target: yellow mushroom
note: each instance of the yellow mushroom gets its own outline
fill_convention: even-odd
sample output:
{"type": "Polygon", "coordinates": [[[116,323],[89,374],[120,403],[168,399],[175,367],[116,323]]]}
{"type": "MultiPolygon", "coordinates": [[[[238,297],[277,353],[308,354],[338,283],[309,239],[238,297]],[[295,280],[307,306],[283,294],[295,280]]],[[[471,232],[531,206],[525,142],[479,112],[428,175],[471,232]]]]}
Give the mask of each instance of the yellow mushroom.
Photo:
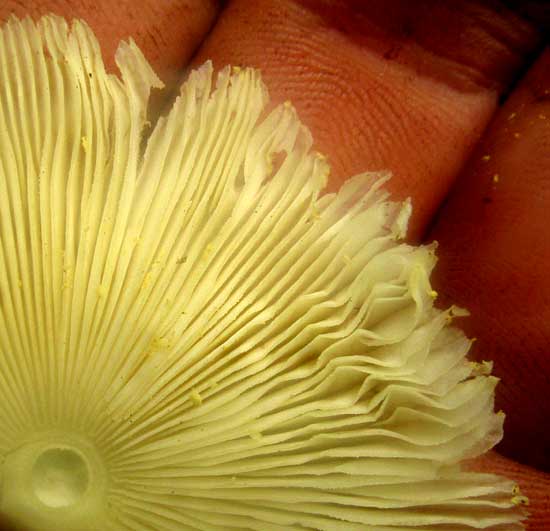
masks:
{"type": "Polygon", "coordinates": [[[492,410],[496,379],[471,367],[466,357],[471,342],[447,321],[447,313],[435,308],[428,276],[435,264],[434,247],[414,247],[402,242],[412,205],[389,203],[381,174],[363,174],[349,180],[337,194],[322,194],[329,170],[326,160],[311,150],[312,139],[291,105],[283,104],[264,117],[269,95],[255,69],[226,68],[214,76],[210,62],[190,74],[170,112],[149,128],[146,118],[150,88],[163,86],[133,42],[121,44],[116,56],[120,77],[106,73],[95,37],[85,24],[48,16],[37,21],[10,19],[0,32],[0,512],[29,530],[254,530],[429,531],[522,529],[524,499],[512,493],[514,484],[500,477],[462,470],[460,461],[482,454],[501,439],[503,418],[492,410]],[[275,154],[280,164],[266,164],[275,154]]]}

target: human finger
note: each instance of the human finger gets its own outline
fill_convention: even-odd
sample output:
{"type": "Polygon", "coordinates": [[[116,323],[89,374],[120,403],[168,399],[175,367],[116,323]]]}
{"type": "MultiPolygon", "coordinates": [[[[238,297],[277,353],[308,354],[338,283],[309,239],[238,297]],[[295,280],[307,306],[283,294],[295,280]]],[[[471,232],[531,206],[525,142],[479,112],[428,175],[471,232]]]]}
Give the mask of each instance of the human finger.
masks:
{"type": "Polygon", "coordinates": [[[550,232],[548,224],[548,214],[550,207],[550,50],[546,50],[514,94],[499,112],[438,217],[429,237],[440,241],[439,252],[440,261],[436,273],[436,285],[444,300],[454,302],[468,308],[473,316],[464,323],[467,330],[479,339],[474,345],[475,356],[495,360],[495,373],[502,378],[496,404],[507,412],[506,435],[499,451],[524,463],[550,470],[550,428],[547,421],[550,415],[550,279],[548,272],[550,265],[550,232]]]}
{"type": "Polygon", "coordinates": [[[389,186],[398,197],[412,196],[415,210],[412,226],[413,236],[421,234],[488,122],[496,106],[499,93],[505,90],[538,46],[539,36],[533,26],[505,9],[497,10],[487,2],[418,2],[375,0],[364,2],[349,0],[234,0],[229,3],[195,59],[198,64],[209,58],[219,67],[229,63],[260,67],[274,101],[291,100],[296,106],[301,118],[311,128],[319,150],[328,155],[333,173],[330,187],[335,190],[347,176],[367,170],[391,170],[395,175],[389,186]]]}
{"type": "Polygon", "coordinates": [[[75,18],[85,20],[100,40],[104,59],[108,69],[114,70],[114,54],[120,41],[132,37],[162,79],[169,85],[177,80],[192,54],[203,39],[216,19],[220,2],[216,0],[170,0],[166,2],[157,2],[153,0],[140,1],[138,7],[133,0],[121,0],[114,2],[107,0],[32,0],[25,2],[14,0],[4,0],[0,5],[0,21],[4,21],[11,14],[21,17],[30,16],[36,19],[42,15],[52,13],[63,16],[68,20],[75,18]]]}

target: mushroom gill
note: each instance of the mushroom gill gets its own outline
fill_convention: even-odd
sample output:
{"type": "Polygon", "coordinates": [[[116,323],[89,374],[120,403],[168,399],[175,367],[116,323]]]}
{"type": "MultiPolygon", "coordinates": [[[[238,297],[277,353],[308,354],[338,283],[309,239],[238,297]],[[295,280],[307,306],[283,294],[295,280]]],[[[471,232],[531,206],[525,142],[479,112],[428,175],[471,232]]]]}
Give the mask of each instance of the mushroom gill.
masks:
{"type": "Polygon", "coordinates": [[[289,103],[265,113],[268,96],[257,70],[225,68],[214,78],[209,62],[190,74],[170,112],[149,131],[147,112],[150,89],[163,86],[133,42],[122,43],[115,57],[122,77],[106,74],[95,37],[84,23],[48,16],[37,21],[10,19],[0,32],[0,511],[29,530],[261,530],[308,529],[353,531],[522,529],[521,497],[513,483],[493,475],[468,472],[460,461],[478,456],[501,440],[503,416],[493,411],[495,380],[488,364],[474,364],[465,358],[471,342],[449,322],[461,311],[435,309],[429,277],[436,260],[433,246],[414,247],[402,242],[411,205],[390,203],[383,187],[386,175],[364,174],[349,180],[338,193],[321,195],[330,168],[322,156],[311,151],[312,139],[289,103]]]}

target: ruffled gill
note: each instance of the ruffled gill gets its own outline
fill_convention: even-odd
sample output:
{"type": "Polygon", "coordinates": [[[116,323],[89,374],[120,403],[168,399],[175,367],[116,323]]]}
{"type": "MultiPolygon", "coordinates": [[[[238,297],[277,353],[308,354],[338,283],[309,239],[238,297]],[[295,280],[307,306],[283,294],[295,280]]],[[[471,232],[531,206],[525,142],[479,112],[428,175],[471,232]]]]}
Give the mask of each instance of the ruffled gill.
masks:
{"type": "Polygon", "coordinates": [[[459,462],[482,454],[501,439],[503,416],[492,411],[496,381],[486,366],[468,363],[469,340],[450,324],[455,312],[434,309],[429,277],[435,264],[434,249],[403,244],[410,206],[390,203],[381,185],[388,176],[367,173],[351,179],[337,194],[320,195],[330,169],[322,156],[311,151],[312,138],[289,103],[265,113],[268,95],[256,70],[226,68],[214,77],[210,62],[190,74],[169,114],[151,127],[146,117],[150,89],[163,86],[133,42],[121,44],[116,57],[122,78],[106,74],[95,37],[84,23],[46,16],[36,23],[11,18],[0,32],[0,509],[30,529],[127,530],[278,530],[288,529],[409,531],[519,530],[523,516],[514,484],[500,477],[463,471],[459,462]]]}

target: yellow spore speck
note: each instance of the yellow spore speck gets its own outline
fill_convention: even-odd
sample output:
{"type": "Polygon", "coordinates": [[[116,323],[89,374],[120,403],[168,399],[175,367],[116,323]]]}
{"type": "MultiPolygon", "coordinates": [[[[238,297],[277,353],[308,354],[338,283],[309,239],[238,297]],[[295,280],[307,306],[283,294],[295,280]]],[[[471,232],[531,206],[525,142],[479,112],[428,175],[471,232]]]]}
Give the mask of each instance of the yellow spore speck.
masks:
{"type": "Polygon", "coordinates": [[[516,139],[519,138],[521,136],[519,132],[515,132],[513,135],[515,139],[516,137],[516,139]]]}
{"type": "Polygon", "coordinates": [[[525,496],[514,496],[511,501],[512,501],[513,504],[518,505],[528,506],[529,504],[529,499],[525,496]]]}
{"type": "Polygon", "coordinates": [[[499,182],[499,176],[498,174],[494,174],[492,179],[495,184],[499,182]]]}
{"type": "Polygon", "coordinates": [[[481,159],[483,162],[487,162],[491,159],[491,155],[487,154],[483,156],[482,155],[481,159]]]}
{"type": "Polygon", "coordinates": [[[508,117],[508,120],[513,120],[517,115],[517,113],[516,112],[512,112],[508,117]]]}
{"type": "Polygon", "coordinates": [[[429,295],[434,299],[436,299],[438,297],[438,293],[437,291],[432,289],[432,290],[429,291],[429,295]]]}
{"type": "Polygon", "coordinates": [[[189,395],[194,404],[197,406],[201,405],[203,401],[201,396],[199,392],[193,389],[190,393],[189,395]]]}
{"type": "Polygon", "coordinates": [[[73,277],[73,273],[72,268],[67,268],[63,270],[64,275],[64,279],[62,287],[62,289],[68,289],[72,287],[73,277]]]}
{"type": "Polygon", "coordinates": [[[473,375],[477,376],[481,375],[485,376],[491,374],[493,367],[492,363],[485,360],[481,362],[476,362],[474,361],[470,363],[472,370],[473,375]]]}
{"type": "Polygon", "coordinates": [[[86,154],[88,151],[90,146],[89,145],[89,141],[87,137],[86,136],[82,136],[81,140],[81,144],[84,151],[86,154]]]}
{"type": "Polygon", "coordinates": [[[151,279],[151,274],[149,271],[144,277],[144,278],[141,285],[141,289],[144,290],[147,288],[150,283],[151,279]]]}
{"type": "Polygon", "coordinates": [[[290,100],[286,100],[283,104],[284,107],[288,109],[292,108],[292,102],[291,104],[290,100]]]}
{"type": "Polygon", "coordinates": [[[150,348],[153,352],[166,351],[171,349],[173,345],[172,338],[168,337],[162,337],[156,336],[151,342],[150,348]]]}
{"type": "Polygon", "coordinates": [[[208,243],[210,244],[207,244],[204,250],[204,258],[208,258],[212,252],[214,248],[214,244],[212,243],[208,243]]]}

